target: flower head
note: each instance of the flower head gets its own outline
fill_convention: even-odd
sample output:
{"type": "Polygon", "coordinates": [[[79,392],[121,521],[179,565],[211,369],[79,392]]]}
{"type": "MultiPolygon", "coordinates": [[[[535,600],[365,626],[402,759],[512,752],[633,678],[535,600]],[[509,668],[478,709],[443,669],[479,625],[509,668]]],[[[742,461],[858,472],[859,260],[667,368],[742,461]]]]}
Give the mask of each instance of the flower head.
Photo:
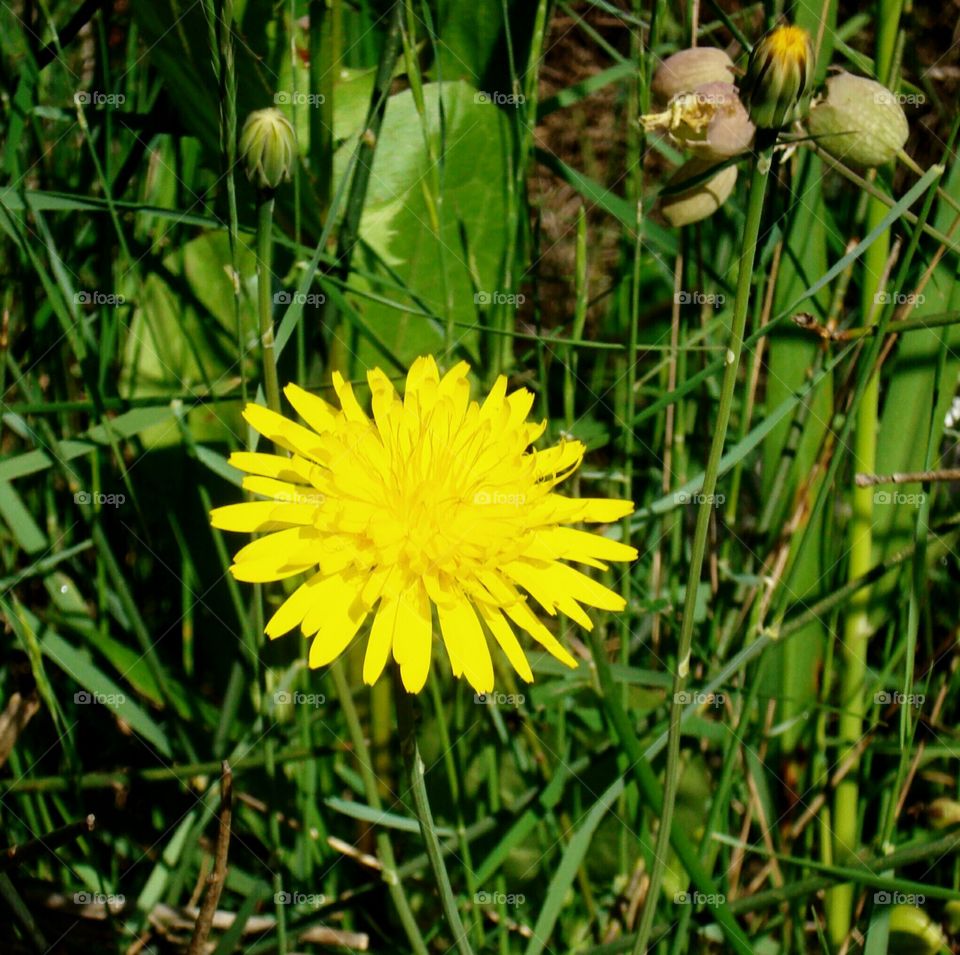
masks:
{"type": "Polygon", "coordinates": [[[249,179],[262,189],[275,189],[282,181],[290,179],[296,156],[296,141],[293,125],[277,108],[267,108],[250,113],[243,126],[239,141],[239,153],[249,179]]]}
{"type": "Polygon", "coordinates": [[[246,473],[243,487],[266,500],[224,506],[211,512],[213,526],[238,532],[268,532],[236,553],[231,571],[238,580],[263,583],[311,572],[268,622],[265,633],[274,638],[298,626],[311,641],[310,666],[327,665],[344,651],[367,620],[371,621],[363,669],[365,683],[377,681],[392,652],[407,691],[418,692],[426,681],[432,653],[433,606],[453,673],[466,678],[480,694],[493,690],[493,669],[486,634],[490,633],[521,677],[531,682],[532,672],[513,628],[518,626],[563,663],[576,667],[576,661],[531,609],[528,595],[552,617],[558,610],[587,629],[593,626],[582,605],[622,611],[623,598],[564,561],[606,570],[606,562],[636,559],[634,547],[565,525],[581,521],[607,524],[633,512],[632,501],[568,498],[553,490],[580,465],[585,448],[573,439],[540,451],[529,450],[547,424],[527,422],[534,396],[524,388],[508,394],[506,378],[500,377],[482,404],[471,400],[467,364],[462,361],[441,378],[433,357],[420,357],[410,367],[402,399],[381,369],[369,372],[373,417],[363,411],[349,383],[333,375],[340,409],[291,383],[284,392],[306,427],[254,403],[243,411],[248,423],[291,455],[244,452],[232,454],[230,463],[246,473]]]}
{"type": "Polygon", "coordinates": [[[675,95],[664,112],[641,116],[641,123],[646,130],[665,129],[676,144],[702,158],[718,160],[727,159],[744,152],[750,148],[754,138],[755,128],[738,96],[736,87],[729,83],[711,82],[700,85],[692,91],[675,95]]]}
{"type": "Polygon", "coordinates": [[[749,59],[746,76],[742,85],[743,97],[753,123],[760,129],[778,130],[802,117],[809,103],[809,95],[814,72],[814,55],[809,33],[803,28],[792,25],[784,25],[771,30],[754,47],[749,59]]]}

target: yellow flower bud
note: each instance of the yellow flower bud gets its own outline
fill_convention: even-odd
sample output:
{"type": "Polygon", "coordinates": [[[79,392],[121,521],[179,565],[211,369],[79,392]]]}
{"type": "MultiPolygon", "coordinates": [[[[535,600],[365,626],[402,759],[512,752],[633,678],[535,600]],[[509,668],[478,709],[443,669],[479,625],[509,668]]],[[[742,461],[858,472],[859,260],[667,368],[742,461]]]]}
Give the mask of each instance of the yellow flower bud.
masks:
{"type": "Polygon", "coordinates": [[[239,140],[239,153],[249,179],[260,188],[275,189],[281,181],[289,180],[296,157],[296,142],[294,130],[290,122],[278,109],[270,108],[252,112],[244,123],[239,140]]]}
{"type": "Polygon", "coordinates": [[[681,51],[672,55],[662,62],[654,73],[652,84],[652,91],[656,99],[663,103],[668,102],[680,93],[689,92],[706,83],[717,82],[734,83],[733,61],[725,51],[709,47],[698,47],[681,51]]]}
{"type": "MultiPolygon", "coordinates": [[[[737,178],[737,166],[730,165],[711,177],[687,190],[664,196],[660,203],[662,214],[671,226],[678,227],[702,220],[710,216],[729,198],[737,178]]],[[[703,175],[716,163],[695,157],[684,164],[669,181],[668,186],[674,186],[703,175]]]]}
{"type": "Polygon", "coordinates": [[[750,56],[742,90],[743,98],[752,121],[760,129],[778,130],[802,117],[808,106],[810,89],[814,73],[814,56],[809,33],[801,27],[789,25],[776,28],[765,35],[755,46],[750,56]]]}
{"type": "Polygon", "coordinates": [[[867,168],[883,165],[891,161],[903,147],[909,134],[909,126],[903,110],[893,93],[877,81],[844,72],[827,79],[825,96],[812,108],[807,119],[807,127],[816,142],[834,157],[848,163],[867,168]]]}

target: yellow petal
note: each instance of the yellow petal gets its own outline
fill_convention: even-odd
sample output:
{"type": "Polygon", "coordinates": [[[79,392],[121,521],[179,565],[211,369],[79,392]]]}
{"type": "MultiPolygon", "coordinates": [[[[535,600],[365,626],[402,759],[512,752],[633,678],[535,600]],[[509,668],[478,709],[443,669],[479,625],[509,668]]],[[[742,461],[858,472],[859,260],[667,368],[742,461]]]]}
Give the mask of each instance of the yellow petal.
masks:
{"type": "Polygon", "coordinates": [[[355,574],[351,576],[339,576],[333,589],[334,593],[328,606],[324,621],[311,645],[308,663],[311,669],[327,665],[343,653],[357,633],[368,615],[368,610],[359,598],[359,592],[363,576],[355,574]]]}
{"type": "Polygon", "coordinates": [[[494,685],[493,667],[485,637],[472,605],[460,596],[451,605],[438,605],[438,611],[444,643],[453,663],[454,655],[462,666],[464,675],[478,694],[492,692],[494,685]],[[456,647],[452,655],[450,650],[451,646],[456,647]]]}
{"type": "Polygon", "coordinates": [[[254,429],[278,446],[313,460],[319,460],[321,438],[302,426],[265,407],[250,403],[244,408],[243,417],[254,429]]]}
{"type": "Polygon", "coordinates": [[[626,605],[625,598],[574,568],[563,563],[555,562],[544,573],[554,588],[568,594],[574,599],[600,609],[615,611],[622,611],[626,605]]]}
{"type": "Polygon", "coordinates": [[[599,534],[566,527],[556,527],[540,531],[538,536],[543,538],[555,557],[585,563],[591,563],[596,560],[605,561],[633,561],[639,556],[636,549],[621,542],[612,540],[599,534]]]}
{"type": "Polygon", "coordinates": [[[338,396],[344,416],[349,422],[359,424],[368,424],[369,420],[357,401],[351,384],[345,380],[339,372],[335,371],[332,376],[334,388],[338,396]]]}
{"type": "Polygon", "coordinates": [[[315,564],[319,548],[320,534],[313,527],[298,527],[282,530],[254,540],[243,547],[234,555],[234,563],[238,563],[270,561],[281,565],[288,562],[301,562],[312,559],[315,564]]]}
{"type": "Polygon", "coordinates": [[[265,628],[266,635],[272,639],[281,636],[301,624],[314,599],[314,595],[318,585],[323,581],[323,573],[317,573],[301,585],[289,596],[272,616],[265,628]]]}
{"type": "Polygon", "coordinates": [[[478,609],[483,619],[516,672],[528,683],[533,682],[534,678],[527,659],[518,640],[509,624],[498,610],[478,605],[478,609]]]}
{"type": "Polygon", "coordinates": [[[403,685],[411,693],[417,693],[423,688],[428,674],[432,647],[432,622],[430,606],[422,584],[418,581],[407,588],[398,601],[397,624],[393,639],[393,656],[400,666],[403,685]]]}
{"type": "Polygon", "coordinates": [[[290,382],[283,391],[285,395],[293,407],[310,428],[319,434],[335,429],[338,413],[337,409],[320,397],[305,390],[290,382]]]}
{"type": "Polygon", "coordinates": [[[310,505],[282,502],[267,501],[263,502],[248,502],[220,507],[213,510],[210,515],[212,526],[218,529],[248,533],[274,530],[301,525],[312,525],[316,508],[310,505]]]}
{"type": "Polygon", "coordinates": [[[531,611],[525,602],[521,602],[505,608],[505,612],[518,626],[527,631],[530,635],[556,658],[569,667],[576,668],[578,663],[531,611]]]}
{"type": "Polygon", "coordinates": [[[322,505],[326,497],[310,485],[296,484],[257,475],[248,475],[243,480],[242,485],[244,489],[252,493],[282,501],[311,505],[315,507],[322,505]]]}
{"type": "Polygon", "coordinates": [[[397,625],[397,616],[401,599],[395,596],[384,596],[381,601],[372,626],[365,654],[363,670],[363,679],[366,684],[373,685],[380,676],[387,662],[394,639],[397,625]]]}
{"type": "Polygon", "coordinates": [[[258,452],[233,452],[228,459],[228,463],[240,470],[248,473],[295,483],[311,484],[311,474],[317,466],[298,456],[288,457],[258,452]]]}

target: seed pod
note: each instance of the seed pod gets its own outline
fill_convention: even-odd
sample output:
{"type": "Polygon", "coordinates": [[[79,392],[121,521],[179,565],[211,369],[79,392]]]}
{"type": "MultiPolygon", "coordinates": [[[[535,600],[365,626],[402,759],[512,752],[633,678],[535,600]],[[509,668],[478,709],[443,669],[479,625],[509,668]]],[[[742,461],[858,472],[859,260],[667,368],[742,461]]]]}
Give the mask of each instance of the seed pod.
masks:
{"type": "Polygon", "coordinates": [[[931,802],[927,807],[927,813],[930,824],[936,829],[943,829],[960,823],[960,803],[946,797],[939,797],[931,802]]]}
{"type": "Polygon", "coordinates": [[[751,119],[758,129],[778,130],[801,118],[808,108],[810,89],[814,73],[814,56],[809,33],[801,27],[789,25],[776,28],[765,35],[755,46],[750,56],[746,74],[741,91],[751,119]]]}
{"type": "MultiPolygon", "coordinates": [[[[737,178],[737,166],[730,165],[711,177],[685,191],[671,194],[662,198],[660,205],[662,213],[671,226],[678,227],[702,220],[710,216],[729,198],[737,178]]],[[[668,185],[673,186],[698,177],[707,172],[715,163],[695,157],[686,163],[670,179],[668,185]]]]}
{"type": "Polygon", "coordinates": [[[880,83],[870,79],[843,72],[827,79],[825,95],[811,110],[806,122],[809,132],[823,149],[836,158],[861,167],[873,167],[883,165],[893,160],[904,145],[909,135],[909,126],[903,110],[893,93],[880,83]]]}
{"type": "Polygon", "coordinates": [[[660,102],[667,103],[678,94],[691,91],[704,84],[713,82],[734,83],[733,62],[725,51],[715,48],[699,47],[681,51],[672,55],[662,62],[655,72],[652,81],[652,92],[660,102]]]}
{"type": "Polygon", "coordinates": [[[296,157],[296,140],[292,125],[280,111],[273,107],[252,112],[244,123],[239,140],[239,153],[249,179],[262,189],[275,189],[281,181],[289,180],[296,157]]]}
{"type": "MultiPolygon", "coordinates": [[[[939,952],[950,951],[948,942],[941,929],[921,908],[908,904],[896,904],[892,909],[889,922],[890,935],[888,952],[909,952],[918,955],[935,955],[939,952]]],[[[893,899],[903,896],[903,893],[874,892],[874,897],[883,896],[893,899]]]]}
{"type": "Polygon", "coordinates": [[[733,84],[714,82],[697,87],[693,94],[710,116],[705,125],[700,130],[690,129],[688,133],[682,126],[672,133],[678,142],[688,148],[696,155],[706,159],[722,160],[743,153],[751,147],[756,132],[733,84]]]}

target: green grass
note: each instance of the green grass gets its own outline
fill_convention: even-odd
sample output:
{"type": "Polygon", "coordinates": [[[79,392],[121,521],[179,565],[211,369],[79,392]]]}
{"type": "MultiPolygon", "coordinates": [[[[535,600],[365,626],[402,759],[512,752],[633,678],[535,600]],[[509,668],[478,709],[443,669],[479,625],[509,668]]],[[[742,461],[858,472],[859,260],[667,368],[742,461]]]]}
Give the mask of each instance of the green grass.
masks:
{"type": "Polygon", "coordinates": [[[0,842],[0,925],[4,952],[186,951],[217,854],[222,760],[232,767],[232,828],[208,950],[221,954],[343,951],[446,953],[948,952],[960,945],[958,834],[928,808],[935,799],[960,800],[956,763],[960,500],[953,480],[855,486],[858,471],[885,475],[957,469],[960,357],[954,23],[935,5],[760,4],[515,0],[156,3],[14,5],[0,9],[0,394],[0,842]],[[590,449],[567,493],[634,498],[636,513],[604,532],[639,548],[639,560],[606,576],[629,603],[622,615],[596,613],[589,636],[562,618],[547,622],[581,663],[573,672],[535,651],[528,686],[497,656],[497,699],[480,703],[437,646],[428,687],[396,716],[397,690],[386,674],[372,691],[361,680],[365,635],[331,668],[311,672],[298,634],[267,643],[262,625],[292,587],[239,585],[226,570],[238,541],[209,527],[210,507],[241,500],[240,475],[226,459],[255,440],[239,416],[245,400],[277,401],[271,372],[331,398],[334,370],[359,385],[375,365],[400,382],[415,356],[471,362],[475,396],[502,374],[535,392],[534,416],[551,420],[543,444],[572,433],[590,449]],[[692,40],[740,55],[782,12],[820,37],[819,80],[831,64],[876,75],[907,98],[912,162],[865,175],[803,145],[750,194],[752,158],[746,156],[732,198],[707,220],[675,231],[657,215],[656,200],[681,154],[638,128],[657,62],[692,40]],[[267,208],[236,163],[236,134],[250,111],[278,104],[295,124],[298,164],[267,208]]]}

